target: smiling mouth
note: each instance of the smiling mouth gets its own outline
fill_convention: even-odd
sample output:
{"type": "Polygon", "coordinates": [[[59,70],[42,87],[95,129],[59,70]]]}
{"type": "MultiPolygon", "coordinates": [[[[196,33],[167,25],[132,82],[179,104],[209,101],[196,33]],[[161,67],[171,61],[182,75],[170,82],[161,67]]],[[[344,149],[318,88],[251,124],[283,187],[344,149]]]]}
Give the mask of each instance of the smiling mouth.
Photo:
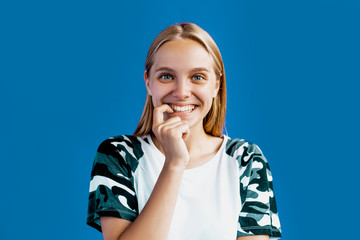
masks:
{"type": "Polygon", "coordinates": [[[193,111],[194,110],[196,106],[194,105],[179,106],[175,105],[170,105],[170,106],[175,113],[189,113],[193,111]]]}

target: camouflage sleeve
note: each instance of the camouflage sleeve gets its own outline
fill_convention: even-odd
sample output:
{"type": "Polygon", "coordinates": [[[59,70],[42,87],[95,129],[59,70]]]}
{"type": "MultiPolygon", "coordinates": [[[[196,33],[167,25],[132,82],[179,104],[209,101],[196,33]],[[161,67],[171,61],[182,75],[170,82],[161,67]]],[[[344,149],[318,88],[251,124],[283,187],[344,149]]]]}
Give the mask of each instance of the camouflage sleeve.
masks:
{"type": "Polygon", "coordinates": [[[271,239],[281,238],[281,229],[276,204],[275,197],[273,191],[272,177],[268,162],[257,145],[240,140],[240,141],[233,141],[232,153],[239,163],[240,196],[242,207],[239,214],[237,236],[260,235],[269,235],[271,239]]]}
{"type": "Polygon", "coordinates": [[[100,217],[105,216],[109,216],[116,217],[132,221],[138,216],[137,200],[133,183],[133,171],[136,167],[136,158],[131,154],[132,143],[127,137],[122,137],[119,139],[111,138],[101,143],[97,151],[92,169],[89,193],[87,224],[101,231],[100,217]]]}

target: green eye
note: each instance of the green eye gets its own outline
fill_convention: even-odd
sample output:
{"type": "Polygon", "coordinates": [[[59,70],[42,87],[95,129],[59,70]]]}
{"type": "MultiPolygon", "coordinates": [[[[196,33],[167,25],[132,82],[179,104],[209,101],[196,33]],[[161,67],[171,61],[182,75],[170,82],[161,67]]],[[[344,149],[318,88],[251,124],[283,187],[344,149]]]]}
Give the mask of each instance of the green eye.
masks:
{"type": "Polygon", "coordinates": [[[165,74],[164,74],[160,76],[162,77],[161,78],[165,80],[169,80],[173,78],[169,75],[165,74]]]}
{"type": "Polygon", "coordinates": [[[198,81],[203,79],[203,77],[201,76],[194,76],[193,79],[198,81]]]}

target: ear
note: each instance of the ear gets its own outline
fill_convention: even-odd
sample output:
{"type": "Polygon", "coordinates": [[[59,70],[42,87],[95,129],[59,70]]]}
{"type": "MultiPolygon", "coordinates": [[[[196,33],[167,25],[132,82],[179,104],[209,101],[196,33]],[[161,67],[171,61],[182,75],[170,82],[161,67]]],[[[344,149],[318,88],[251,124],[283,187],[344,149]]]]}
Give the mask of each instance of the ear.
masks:
{"type": "Polygon", "coordinates": [[[147,91],[150,96],[152,95],[151,92],[150,88],[148,75],[146,69],[144,72],[144,78],[147,91]]]}

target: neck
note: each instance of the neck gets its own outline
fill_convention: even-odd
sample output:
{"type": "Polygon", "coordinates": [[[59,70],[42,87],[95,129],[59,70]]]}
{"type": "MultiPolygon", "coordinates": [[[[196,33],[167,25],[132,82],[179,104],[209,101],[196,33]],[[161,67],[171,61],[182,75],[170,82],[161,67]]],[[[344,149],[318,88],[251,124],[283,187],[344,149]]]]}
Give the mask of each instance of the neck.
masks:
{"type": "Polygon", "coordinates": [[[187,138],[186,137],[185,143],[191,157],[192,153],[198,152],[198,151],[203,149],[206,145],[207,144],[205,144],[210,137],[205,131],[201,125],[201,128],[195,129],[190,129],[190,133],[187,138]]]}

